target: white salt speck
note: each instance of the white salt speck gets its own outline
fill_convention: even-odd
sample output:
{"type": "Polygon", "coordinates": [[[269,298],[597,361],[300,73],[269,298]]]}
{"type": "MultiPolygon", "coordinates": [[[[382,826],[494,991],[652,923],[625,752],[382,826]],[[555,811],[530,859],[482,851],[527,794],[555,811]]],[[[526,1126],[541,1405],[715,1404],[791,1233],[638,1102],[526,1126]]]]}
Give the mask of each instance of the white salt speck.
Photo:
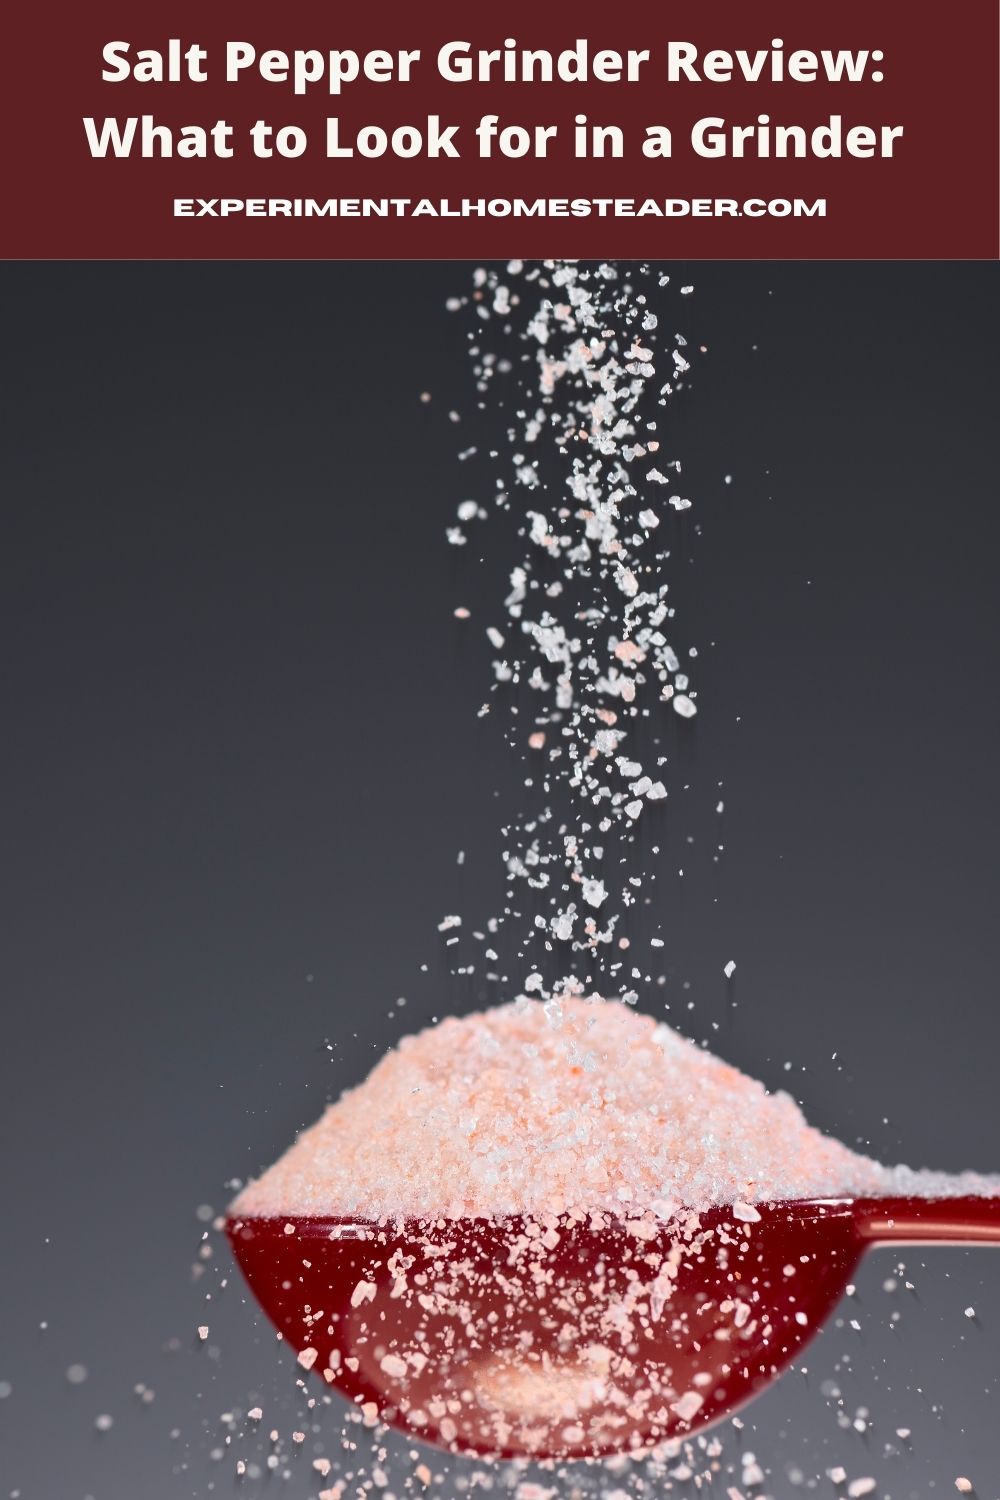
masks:
{"type": "Polygon", "coordinates": [[[0,1383],[0,1400],[9,1398],[13,1391],[13,1386],[11,1382],[3,1379],[0,1383]]]}
{"type": "Polygon", "coordinates": [[[492,626],[487,628],[486,633],[491,644],[498,650],[502,649],[505,643],[504,637],[499,630],[492,626]]]}
{"type": "Polygon", "coordinates": [[[684,693],[675,693],[672,699],[674,710],[681,716],[687,718],[693,717],[697,711],[696,706],[692,700],[684,693]]]}
{"type": "Polygon", "coordinates": [[[259,1421],[262,1417],[262,1408],[259,1406],[255,1406],[248,1411],[248,1418],[255,1421],[259,1421]]]}
{"type": "Polygon", "coordinates": [[[69,1383],[74,1384],[81,1384],[86,1381],[88,1374],[87,1368],[83,1364],[75,1363],[69,1366],[66,1371],[66,1377],[69,1383]]]}
{"type": "Polygon", "coordinates": [[[688,1391],[675,1402],[669,1404],[671,1408],[683,1422],[690,1422],[703,1405],[703,1397],[695,1391],[688,1391]]]}
{"type": "Polygon", "coordinates": [[[733,1217],[741,1222],[754,1223],[759,1221],[761,1217],[758,1211],[752,1206],[740,1200],[733,1202],[732,1209],[733,1217]]]}
{"type": "Polygon", "coordinates": [[[976,1312],[974,1306],[970,1306],[964,1309],[964,1314],[967,1319],[974,1319],[976,1316],[976,1312]]]}
{"type": "Polygon", "coordinates": [[[735,971],[736,967],[735,961],[730,960],[724,965],[724,969],[723,971],[727,979],[731,978],[735,971]]]}
{"type": "Polygon", "coordinates": [[[102,1432],[106,1432],[110,1430],[113,1425],[113,1417],[109,1414],[99,1414],[95,1420],[95,1427],[102,1432]]]}
{"type": "Polygon", "coordinates": [[[200,1325],[197,1330],[198,1338],[203,1341],[207,1340],[209,1333],[209,1329],[208,1325],[200,1325]]]}
{"type": "Polygon", "coordinates": [[[462,920],[459,915],[453,914],[451,915],[446,915],[438,925],[438,932],[444,932],[462,925],[462,920]]]}
{"type": "Polygon", "coordinates": [[[352,1307],[357,1308],[365,1302],[374,1301],[377,1289],[376,1283],[360,1280],[356,1285],[352,1293],[351,1300],[352,1307]]]}
{"type": "Polygon", "coordinates": [[[973,1493],[973,1486],[970,1480],[962,1476],[958,1476],[954,1481],[956,1490],[964,1494],[969,1494],[973,1493]]]}
{"type": "Polygon", "coordinates": [[[852,1481],[848,1486],[847,1493],[851,1500],[857,1500],[874,1492],[876,1488],[876,1481],[870,1477],[863,1477],[852,1481]]]}
{"type": "Polygon", "coordinates": [[[297,1361],[300,1366],[307,1370],[311,1370],[318,1357],[318,1351],[313,1347],[307,1347],[298,1352],[297,1361]]]}
{"type": "Polygon", "coordinates": [[[391,1353],[385,1355],[380,1362],[380,1368],[387,1374],[394,1378],[402,1378],[407,1375],[408,1369],[405,1360],[399,1356],[391,1353]]]}

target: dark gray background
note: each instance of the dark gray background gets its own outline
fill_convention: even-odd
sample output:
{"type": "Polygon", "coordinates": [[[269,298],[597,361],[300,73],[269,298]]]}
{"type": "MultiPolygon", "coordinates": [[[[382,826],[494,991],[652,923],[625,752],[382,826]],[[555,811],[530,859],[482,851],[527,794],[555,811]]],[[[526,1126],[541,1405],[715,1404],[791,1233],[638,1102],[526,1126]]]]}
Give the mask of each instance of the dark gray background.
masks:
{"type": "MultiPolygon", "coordinates": [[[[474,411],[462,320],[445,314],[444,298],[468,285],[466,264],[7,264],[0,277],[3,358],[2,735],[2,1326],[0,1350],[0,1497],[123,1500],[230,1493],[233,1457],[212,1461],[220,1414],[292,1387],[288,1366],[235,1286],[206,1312],[188,1273],[202,1229],[195,1206],[226,1203],[225,1181],[265,1164],[400,1033],[392,1002],[406,995],[405,1028],[481,1001],[475,981],[452,979],[435,927],[446,910],[480,921],[501,903],[498,825],[519,784],[495,719],[476,720],[490,674],[484,637],[517,547],[502,522],[481,533],[487,550],[448,548],[442,532],[480,472],[456,464],[455,449],[496,435],[498,415],[474,411]],[[212,1325],[211,1349],[193,1347],[199,1322],[212,1325]],[[78,1387],[63,1372],[77,1360],[91,1372],[78,1387]]],[[[997,702],[996,267],[982,264],[703,265],[672,268],[694,297],[662,296],[666,322],[710,350],[668,421],[696,508],[676,525],[677,615],[699,655],[700,716],[675,737],[672,800],[656,914],[670,932],[665,961],[670,1018],[772,1084],[792,1086],[815,1123],[917,1165],[998,1168],[996,952],[997,702]],[[721,965],[738,962],[732,1013],[721,965]]],[[[745,1444],[775,1470],[767,1492],[784,1498],[833,1463],[876,1478],[893,1500],[946,1492],[966,1473],[986,1500],[1000,1496],[995,1373],[1000,1355],[1000,1266],[992,1251],[908,1254],[915,1294],[882,1292],[894,1255],[872,1257],[859,1280],[860,1332],[833,1329],[809,1355],[810,1377],[791,1376],[746,1414],[745,1444]],[[845,1411],[870,1407],[872,1432],[843,1431],[819,1387],[846,1351],[845,1411]],[[896,1425],[913,1428],[912,1453],[885,1458],[896,1425]]],[[[314,1494],[305,1460],[274,1492],[314,1494]]]]}

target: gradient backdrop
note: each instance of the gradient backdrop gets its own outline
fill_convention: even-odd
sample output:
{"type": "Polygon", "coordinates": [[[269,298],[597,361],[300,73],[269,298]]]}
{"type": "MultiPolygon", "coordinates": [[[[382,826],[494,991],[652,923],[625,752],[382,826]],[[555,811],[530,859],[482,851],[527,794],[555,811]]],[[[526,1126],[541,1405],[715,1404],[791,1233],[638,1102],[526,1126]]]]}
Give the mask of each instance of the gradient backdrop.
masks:
{"type": "MultiPolygon", "coordinates": [[[[497,717],[475,718],[491,677],[485,636],[519,547],[502,518],[476,533],[484,548],[445,545],[457,502],[492,482],[454,453],[498,438],[503,418],[474,410],[463,322],[443,302],[469,284],[467,264],[6,264],[2,269],[3,448],[0,1033],[2,1267],[0,1498],[142,1500],[232,1493],[234,1454],[219,1452],[222,1413],[293,1399],[293,1372],[234,1281],[221,1302],[190,1281],[205,1205],[224,1206],[227,1181],[263,1166],[401,1032],[393,1002],[406,995],[403,1030],[484,999],[474,980],[451,978],[436,922],[457,908],[473,926],[502,905],[499,825],[519,786],[497,717]]],[[[655,916],[667,927],[666,988],[643,1000],[773,1085],[792,1087],[814,1121],[888,1158],[947,1168],[1000,1168],[997,1098],[997,281],[992,264],[709,264],[671,268],[694,297],[662,296],[666,322],[710,350],[668,422],[696,508],[673,523],[679,638],[698,647],[699,718],[668,725],[672,779],[655,916]]],[[[906,1255],[913,1292],[884,1293],[892,1252],[868,1260],[853,1305],[792,1375],[747,1413],[742,1443],[775,1471],[766,1492],[784,1500],[835,1463],[897,1500],[951,1493],[958,1473],[996,1500],[1000,1256],[950,1250],[906,1255]]],[[[309,1458],[338,1434],[331,1412],[286,1479],[245,1486],[242,1493],[315,1494],[309,1458]]]]}

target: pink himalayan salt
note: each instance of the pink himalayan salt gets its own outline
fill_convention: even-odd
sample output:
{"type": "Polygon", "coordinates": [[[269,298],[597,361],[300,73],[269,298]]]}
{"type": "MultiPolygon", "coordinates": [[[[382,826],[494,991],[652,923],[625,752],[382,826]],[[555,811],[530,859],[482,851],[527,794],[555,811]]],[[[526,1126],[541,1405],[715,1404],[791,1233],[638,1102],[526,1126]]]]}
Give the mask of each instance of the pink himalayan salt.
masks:
{"type": "Polygon", "coordinates": [[[753,1201],[891,1193],[997,1192],[998,1180],[889,1169],[810,1128],[790,1095],[774,1092],[652,1019],[617,1002],[570,998],[546,1004],[524,998],[488,1011],[451,1019],[399,1041],[358,1088],[347,1092],[262,1177],[248,1185],[232,1206],[235,1214],[385,1217],[449,1217],[560,1213],[573,1209],[669,1215],[673,1208],[740,1204],[740,1217],[751,1218],[753,1201]]]}

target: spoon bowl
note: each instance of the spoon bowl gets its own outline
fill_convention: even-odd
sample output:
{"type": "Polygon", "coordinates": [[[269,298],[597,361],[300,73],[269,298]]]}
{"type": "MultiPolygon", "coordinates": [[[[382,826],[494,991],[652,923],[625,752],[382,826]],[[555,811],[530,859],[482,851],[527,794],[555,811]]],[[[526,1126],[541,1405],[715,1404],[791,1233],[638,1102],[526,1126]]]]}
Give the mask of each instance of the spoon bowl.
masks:
{"type": "Polygon", "coordinates": [[[803,1200],[677,1213],[668,1220],[579,1217],[368,1221],[333,1217],[233,1217],[226,1226],[235,1256],[259,1304],[300,1360],[362,1409],[366,1422],[383,1422],[452,1451],[491,1457],[575,1460],[638,1452],[701,1429],[738,1409],[771,1382],[814,1336],[839,1300],[866,1248],[879,1243],[1000,1243],[1000,1198],[959,1197],[940,1199],[803,1200]]]}

